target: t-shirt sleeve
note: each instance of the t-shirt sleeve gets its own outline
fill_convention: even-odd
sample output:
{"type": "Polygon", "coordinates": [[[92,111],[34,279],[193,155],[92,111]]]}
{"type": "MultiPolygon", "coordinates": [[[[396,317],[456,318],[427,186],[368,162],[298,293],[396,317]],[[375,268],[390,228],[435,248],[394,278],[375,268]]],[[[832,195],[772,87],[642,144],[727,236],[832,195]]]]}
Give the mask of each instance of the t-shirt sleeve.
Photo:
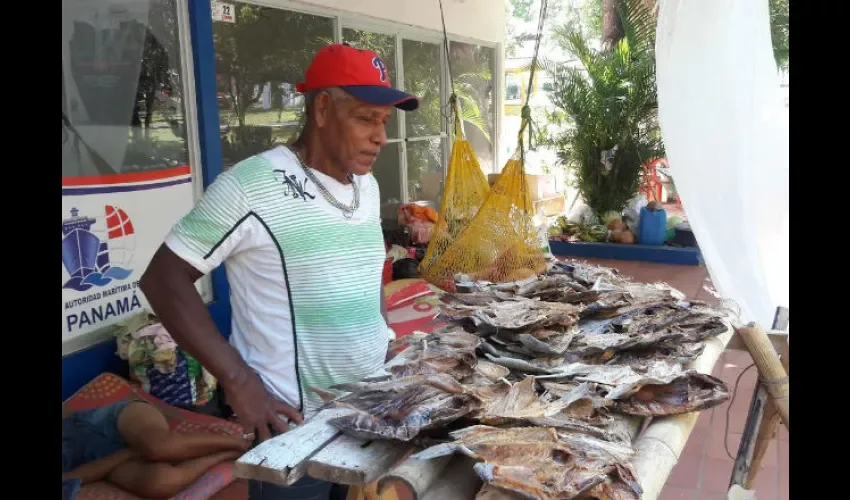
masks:
{"type": "Polygon", "coordinates": [[[251,238],[251,225],[245,223],[251,212],[247,197],[238,180],[227,171],[217,177],[215,181],[208,187],[202,198],[190,212],[177,222],[165,239],[165,243],[168,248],[203,274],[208,274],[231,255],[245,247],[251,238]]]}

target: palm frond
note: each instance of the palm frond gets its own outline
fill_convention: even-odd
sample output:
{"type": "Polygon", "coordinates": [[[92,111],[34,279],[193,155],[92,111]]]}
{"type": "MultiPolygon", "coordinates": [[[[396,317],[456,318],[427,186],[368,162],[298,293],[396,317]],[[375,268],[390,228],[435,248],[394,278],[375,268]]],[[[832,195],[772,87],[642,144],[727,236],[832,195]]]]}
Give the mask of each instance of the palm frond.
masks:
{"type": "Polygon", "coordinates": [[[617,14],[621,21],[626,39],[628,39],[633,51],[643,54],[654,51],[656,28],[656,21],[653,12],[648,8],[646,3],[640,0],[618,0],[614,3],[617,14]]]}
{"type": "Polygon", "coordinates": [[[658,125],[654,53],[654,17],[640,0],[619,0],[620,15],[623,22],[625,36],[609,52],[592,49],[586,38],[578,31],[561,30],[556,36],[562,47],[577,57],[583,67],[578,68],[545,61],[542,66],[552,77],[553,86],[550,96],[553,103],[572,127],[559,132],[547,142],[556,146],[558,160],[574,171],[577,186],[586,202],[597,212],[619,211],[636,192],[642,164],[651,158],[664,154],[658,125]],[[600,161],[600,153],[617,146],[613,170],[603,171],[600,161]]]}

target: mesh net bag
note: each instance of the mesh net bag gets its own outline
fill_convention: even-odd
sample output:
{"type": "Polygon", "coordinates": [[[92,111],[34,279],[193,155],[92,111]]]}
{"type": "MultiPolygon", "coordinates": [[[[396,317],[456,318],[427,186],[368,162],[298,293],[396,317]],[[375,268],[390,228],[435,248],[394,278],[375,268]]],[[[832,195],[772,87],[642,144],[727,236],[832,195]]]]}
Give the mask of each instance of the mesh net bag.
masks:
{"type": "Polygon", "coordinates": [[[432,269],[439,268],[444,254],[471,221],[487,198],[490,188],[470,144],[465,138],[459,120],[456,124],[455,136],[446,180],[446,184],[441,203],[438,218],[425,254],[420,265],[420,275],[427,280],[431,273],[432,269]]]}
{"type": "MultiPolygon", "coordinates": [[[[489,196],[473,218],[429,266],[423,269],[422,276],[431,283],[447,291],[455,291],[454,274],[461,273],[468,275],[471,279],[499,283],[524,279],[544,272],[546,265],[545,255],[540,246],[532,219],[532,202],[524,172],[521,146],[506,164],[499,179],[490,191],[489,196]]],[[[431,246],[436,244],[432,239],[431,246]]]]}

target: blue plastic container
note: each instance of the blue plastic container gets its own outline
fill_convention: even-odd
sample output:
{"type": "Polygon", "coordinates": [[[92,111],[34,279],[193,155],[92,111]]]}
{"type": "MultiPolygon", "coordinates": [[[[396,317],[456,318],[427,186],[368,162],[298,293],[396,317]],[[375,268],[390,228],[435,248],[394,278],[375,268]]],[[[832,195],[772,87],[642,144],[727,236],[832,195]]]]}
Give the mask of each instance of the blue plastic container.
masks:
{"type": "Polygon", "coordinates": [[[665,241],[666,225],[666,211],[662,209],[657,211],[651,211],[644,207],[640,210],[640,218],[638,228],[638,243],[644,245],[663,245],[665,241]]]}

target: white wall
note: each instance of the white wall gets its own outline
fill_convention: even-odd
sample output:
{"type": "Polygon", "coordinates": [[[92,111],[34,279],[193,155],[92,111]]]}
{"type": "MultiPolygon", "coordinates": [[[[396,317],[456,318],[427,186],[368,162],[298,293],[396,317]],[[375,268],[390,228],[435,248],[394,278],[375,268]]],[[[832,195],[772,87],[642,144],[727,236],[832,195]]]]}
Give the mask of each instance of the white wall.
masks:
{"type": "MultiPolygon", "coordinates": [[[[442,31],[439,0],[303,0],[304,3],[360,14],[372,17],[432,30],[442,31]]],[[[497,0],[443,0],[443,6],[447,31],[451,34],[489,42],[502,43],[504,39],[506,18],[505,3],[497,0]]]]}

